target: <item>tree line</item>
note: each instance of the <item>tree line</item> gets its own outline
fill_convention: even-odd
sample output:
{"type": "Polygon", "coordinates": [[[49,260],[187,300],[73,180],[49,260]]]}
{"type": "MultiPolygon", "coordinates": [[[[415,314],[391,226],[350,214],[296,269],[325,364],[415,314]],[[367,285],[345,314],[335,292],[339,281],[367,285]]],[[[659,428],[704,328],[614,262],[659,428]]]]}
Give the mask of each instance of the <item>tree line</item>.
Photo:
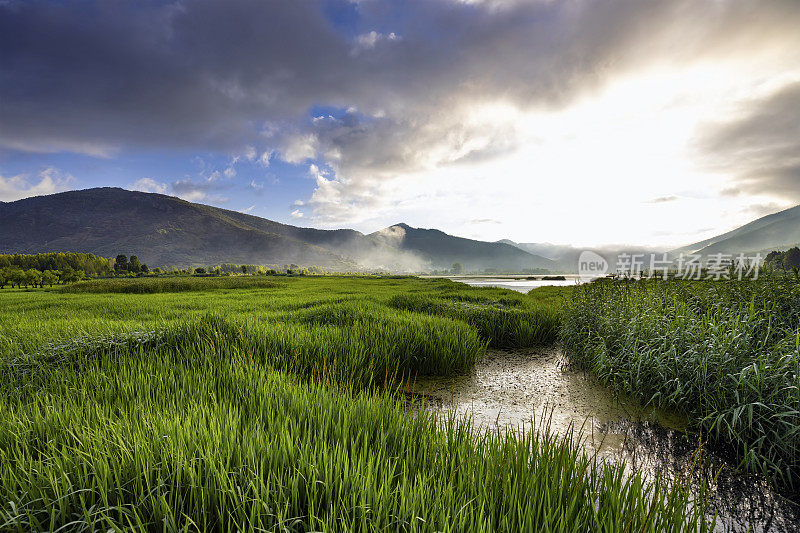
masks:
{"type": "Polygon", "coordinates": [[[135,254],[129,258],[121,253],[116,259],[106,258],[89,253],[58,252],[58,253],[24,254],[0,254],[0,289],[10,286],[19,288],[24,287],[41,287],[80,281],[86,278],[149,274],[150,270],[147,265],[139,261],[135,254]]]}
{"type": "Polygon", "coordinates": [[[43,287],[47,285],[52,287],[55,284],[60,284],[80,281],[85,278],[85,273],[81,270],[74,270],[67,266],[64,270],[52,270],[48,269],[41,271],[32,268],[25,270],[16,266],[0,268],[0,289],[4,289],[6,285],[19,288],[23,287],[43,287]]]}
{"type": "Polygon", "coordinates": [[[94,277],[114,274],[113,260],[91,254],[83,253],[61,252],[57,253],[25,254],[0,254],[0,269],[11,268],[15,267],[24,270],[34,269],[43,272],[47,270],[56,271],[83,271],[86,276],[94,277]]]}
{"type": "Polygon", "coordinates": [[[773,251],[768,254],[765,259],[765,263],[775,269],[790,270],[795,270],[800,268],[800,248],[794,247],[785,251],[773,251]]]}
{"type": "MultiPolygon", "coordinates": [[[[89,253],[58,252],[58,253],[24,254],[0,254],[0,289],[10,286],[19,288],[40,287],[76,282],[88,278],[123,276],[149,276],[214,275],[218,276],[235,275],[324,275],[332,273],[319,266],[302,267],[296,264],[276,265],[267,265],[224,263],[211,267],[184,268],[163,270],[159,268],[151,269],[135,255],[120,254],[113,258],[105,258],[89,253]]],[[[346,272],[352,275],[364,274],[364,272],[346,272]]],[[[387,274],[377,271],[373,274],[387,274]]]]}

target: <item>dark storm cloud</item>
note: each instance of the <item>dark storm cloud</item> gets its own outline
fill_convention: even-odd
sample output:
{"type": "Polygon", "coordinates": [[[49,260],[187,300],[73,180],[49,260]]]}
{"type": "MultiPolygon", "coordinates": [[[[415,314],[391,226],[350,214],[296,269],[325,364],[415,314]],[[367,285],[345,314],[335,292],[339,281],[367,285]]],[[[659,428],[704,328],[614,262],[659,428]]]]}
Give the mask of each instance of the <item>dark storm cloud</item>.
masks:
{"type": "MultiPolygon", "coordinates": [[[[753,2],[722,2],[616,0],[605,2],[490,2],[467,5],[456,1],[359,2],[353,24],[346,29],[326,17],[326,4],[320,1],[203,0],[171,3],[150,1],[54,2],[13,0],[0,4],[0,145],[25,150],[65,150],[101,154],[133,146],[185,147],[235,150],[247,143],[276,142],[274,130],[303,128],[306,109],[315,104],[357,108],[363,113],[385,117],[361,127],[378,131],[378,138],[418,139],[426,121],[446,120],[446,111],[478,98],[506,99],[520,106],[558,106],[603,83],[616,72],[632,68],[669,48],[673,62],[722,48],[730,38],[796,22],[795,2],[772,2],[756,7],[753,2]]],[[[396,153],[376,156],[377,164],[400,163],[414,150],[402,145],[396,153]]],[[[350,136],[356,148],[375,148],[355,134],[350,136]]]]}
{"type": "Polygon", "coordinates": [[[741,102],[741,116],[731,121],[706,125],[701,129],[698,139],[698,149],[705,161],[711,168],[731,173],[736,176],[735,184],[727,190],[727,194],[771,194],[800,202],[800,81],[785,86],[779,90],[762,98],[741,102]]]}

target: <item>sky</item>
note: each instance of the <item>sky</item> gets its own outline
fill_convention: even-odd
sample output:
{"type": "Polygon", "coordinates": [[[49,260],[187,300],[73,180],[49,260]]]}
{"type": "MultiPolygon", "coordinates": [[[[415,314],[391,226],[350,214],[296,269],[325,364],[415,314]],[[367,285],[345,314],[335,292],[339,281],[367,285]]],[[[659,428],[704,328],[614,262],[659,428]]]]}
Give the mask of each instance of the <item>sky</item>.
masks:
{"type": "Polygon", "coordinates": [[[72,1],[0,0],[0,202],[99,185],[162,193],[297,225],[371,232],[398,222],[473,238],[597,246],[611,243],[674,247],[703,239],[800,202],[800,0],[320,0],[72,1]]]}

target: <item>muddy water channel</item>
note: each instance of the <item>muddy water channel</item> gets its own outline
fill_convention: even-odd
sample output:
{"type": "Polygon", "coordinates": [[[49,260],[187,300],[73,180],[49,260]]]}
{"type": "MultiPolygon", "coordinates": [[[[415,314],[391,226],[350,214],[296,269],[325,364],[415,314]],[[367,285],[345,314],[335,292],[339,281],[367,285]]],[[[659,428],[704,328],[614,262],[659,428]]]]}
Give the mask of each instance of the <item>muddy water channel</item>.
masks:
{"type": "Polygon", "coordinates": [[[650,478],[660,480],[689,479],[696,488],[705,480],[714,487],[709,499],[711,513],[717,513],[717,530],[722,531],[758,531],[769,532],[800,531],[800,508],[771,490],[762,479],[738,475],[719,456],[699,445],[699,436],[687,431],[687,421],[675,415],[643,407],[633,400],[615,395],[589,375],[570,368],[561,352],[555,348],[539,350],[511,351],[493,350],[467,374],[448,378],[418,378],[407,392],[414,397],[424,397],[427,405],[445,414],[455,413],[460,416],[471,417],[478,427],[499,431],[522,429],[531,430],[547,424],[552,432],[563,434],[575,428],[587,452],[611,461],[622,462],[650,478]]]}

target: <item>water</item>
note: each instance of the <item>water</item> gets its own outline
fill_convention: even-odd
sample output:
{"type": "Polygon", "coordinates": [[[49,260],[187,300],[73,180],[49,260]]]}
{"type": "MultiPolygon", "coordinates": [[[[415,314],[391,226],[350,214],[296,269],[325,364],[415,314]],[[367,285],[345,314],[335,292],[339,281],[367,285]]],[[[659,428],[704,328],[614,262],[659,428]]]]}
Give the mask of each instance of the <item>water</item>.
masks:
{"type": "Polygon", "coordinates": [[[529,292],[532,288],[547,286],[570,286],[581,283],[581,279],[576,276],[566,276],[567,280],[542,280],[540,276],[535,280],[530,280],[523,277],[512,278],[492,277],[479,278],[475,277],[461,277],[455,276],[447,278],[455,281],[477,287],[494,287],[508,289],[523,293],[529,292]]]}
{"type": "Polygon", "coordinates": [[[563,434],[572,427],[583,430],[581,439],[588,452],[613,461],[622,462],[650,477],[661,476],[672,479],[689,475],[696,487],[704,480],[716,480],[710,511],[719,513],[718,530],[775,532],[800,531],[800,511],[797,506],[774,493],[764,480],[752,476],[742,477],[726,466],[723,459],[703,448],[698,454],[699,437],[687,432],[687,420],[664,411],[644,408],[634,400],[613,394],[590,375],[570,368],[558,348],[538,350],[493,350],[468,373],[459,376],[417,378],[407,392],[413,396],[423,395],[429,405],[442,412],[471,417],[477,426],[498,431],[521,428],[529,429],[546,417],[552,431],[563,434]],[[699,466],[691,467],[696,455],[701,458],[699,466]]]}

